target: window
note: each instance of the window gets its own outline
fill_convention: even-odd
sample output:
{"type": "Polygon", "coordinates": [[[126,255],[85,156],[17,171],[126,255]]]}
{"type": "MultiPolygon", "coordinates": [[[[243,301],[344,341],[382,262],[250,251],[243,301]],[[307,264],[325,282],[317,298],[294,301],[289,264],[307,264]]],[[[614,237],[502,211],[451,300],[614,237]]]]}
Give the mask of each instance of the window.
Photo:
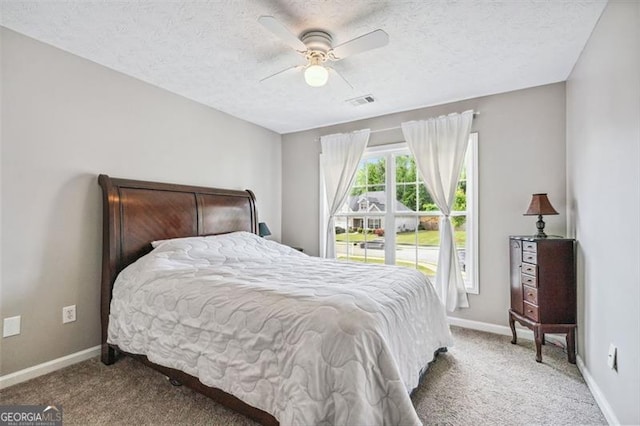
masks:
{"type": "MultiPolygon", "coordinates": [[[[358,167],[356,178],[349,197],[336,217],[336,254],[339,259],[372,263],[394,264],[415,268],[433,278],[437,272],[439,251],[439,211],[433,202],[419,176],[414,159],[405,143],[368,148],[358,167]]],[[[477,239],[477,133],[473,133],[470,137],[466,158],[456,192],[451,218],[458,255],[468,292],[478,294],[477,239]]]]}

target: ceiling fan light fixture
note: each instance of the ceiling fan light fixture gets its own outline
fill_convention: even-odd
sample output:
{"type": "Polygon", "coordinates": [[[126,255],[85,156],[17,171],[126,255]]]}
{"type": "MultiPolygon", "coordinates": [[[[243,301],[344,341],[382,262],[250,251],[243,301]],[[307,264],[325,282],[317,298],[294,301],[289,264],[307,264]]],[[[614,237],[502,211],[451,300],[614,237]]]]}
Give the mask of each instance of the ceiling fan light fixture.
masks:
{"type": "Polygon", "coordinates": [[[329,75],[327,68],[321,65],[315,64],[309,66],[305,69],[304,74],[305,82],[312,87],[322,87],[327,83],[329,75]]]}

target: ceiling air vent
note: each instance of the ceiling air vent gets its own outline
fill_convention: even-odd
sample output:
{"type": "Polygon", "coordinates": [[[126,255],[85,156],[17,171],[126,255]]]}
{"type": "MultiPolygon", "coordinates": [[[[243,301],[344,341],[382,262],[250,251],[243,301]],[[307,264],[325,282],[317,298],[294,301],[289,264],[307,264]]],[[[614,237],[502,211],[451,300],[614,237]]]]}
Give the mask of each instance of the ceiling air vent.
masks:
{"type": "Polygon", "coordinates": [[[375,98],[371,95],[370,94],[362,96],[346,100],[345,102],[346,102],[354,106],[359,106],[372,103],[375,102],[375,98]]]}

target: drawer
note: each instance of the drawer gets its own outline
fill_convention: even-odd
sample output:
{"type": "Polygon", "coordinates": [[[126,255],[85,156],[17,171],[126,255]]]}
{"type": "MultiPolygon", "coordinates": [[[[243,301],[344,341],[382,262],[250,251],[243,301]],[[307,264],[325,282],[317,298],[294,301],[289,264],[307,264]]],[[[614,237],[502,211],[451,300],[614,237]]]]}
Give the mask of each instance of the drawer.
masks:
{"type": "Polygon", "coordinates": [[[539,291],[535,288],[531,287],[525,285],[524,287],[523,285],[523,299],[526,301],[532,303],[530,304],[538,305],[538,298],[537,291],[539,291]]]}
{"type": "Polygon", "coordinates": [[[537,262],[537,254],[534,252],[524,252],[523,250],[522,257],[522,261],[525,262],[532,264],[536,264],[537,262]]]}
{"type": "Polygon", "coordinates": [[[533,242],[524,241],[523,244],[523,251],[532,252],[536,253],[537,251],[537,243],[533,242]]]}
{"type": "Polygon", "coordinates": [[[529,275],[522,273],[521,274],[521,283],[524,285],[537,288],[537,278],[534,276],[529,275]]]}
{"type": "Polygon", "coordinates": [[[538,307],[530,303],[525,301],[524,304],[524,315],[529,318],[537,322],[539,321],[539,318],[538,307]]]}
{"type": "Polygon", "coordinates": [[[536,265],[526,263],[522,263],[521,267],[522,272],[528,275],[535,276],[537,276],[537,269],[536,265]]]}

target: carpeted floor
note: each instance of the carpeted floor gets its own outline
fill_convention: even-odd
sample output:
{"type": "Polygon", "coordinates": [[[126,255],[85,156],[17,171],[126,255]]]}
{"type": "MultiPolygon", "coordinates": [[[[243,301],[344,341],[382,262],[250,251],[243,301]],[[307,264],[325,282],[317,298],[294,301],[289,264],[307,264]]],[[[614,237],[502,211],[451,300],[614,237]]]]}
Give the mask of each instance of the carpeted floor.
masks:
{"type": "MultiPolygon", "coordinates": [[[[456,345],[446,353],[440,354],[412,398],[417,411],[424,424],[453,425],[496,425],[539,424],[568,425],[607,424],[576,366],[568,363],[562,349],[550,344],[543,347],[543,364],[535,363],[533,342],[520,340],[518,345],[511,345],[509,337],[452,327],[456,345]]],[[[0,404],[59,404],[63,406],[64,424],[91,425],[95,424],[228,425],[251,425],[255,423],[184,387],[174,387],[160,374],[126,357],[110,367],[105,366],[96,358],[0,391],[0,404]]]]}

